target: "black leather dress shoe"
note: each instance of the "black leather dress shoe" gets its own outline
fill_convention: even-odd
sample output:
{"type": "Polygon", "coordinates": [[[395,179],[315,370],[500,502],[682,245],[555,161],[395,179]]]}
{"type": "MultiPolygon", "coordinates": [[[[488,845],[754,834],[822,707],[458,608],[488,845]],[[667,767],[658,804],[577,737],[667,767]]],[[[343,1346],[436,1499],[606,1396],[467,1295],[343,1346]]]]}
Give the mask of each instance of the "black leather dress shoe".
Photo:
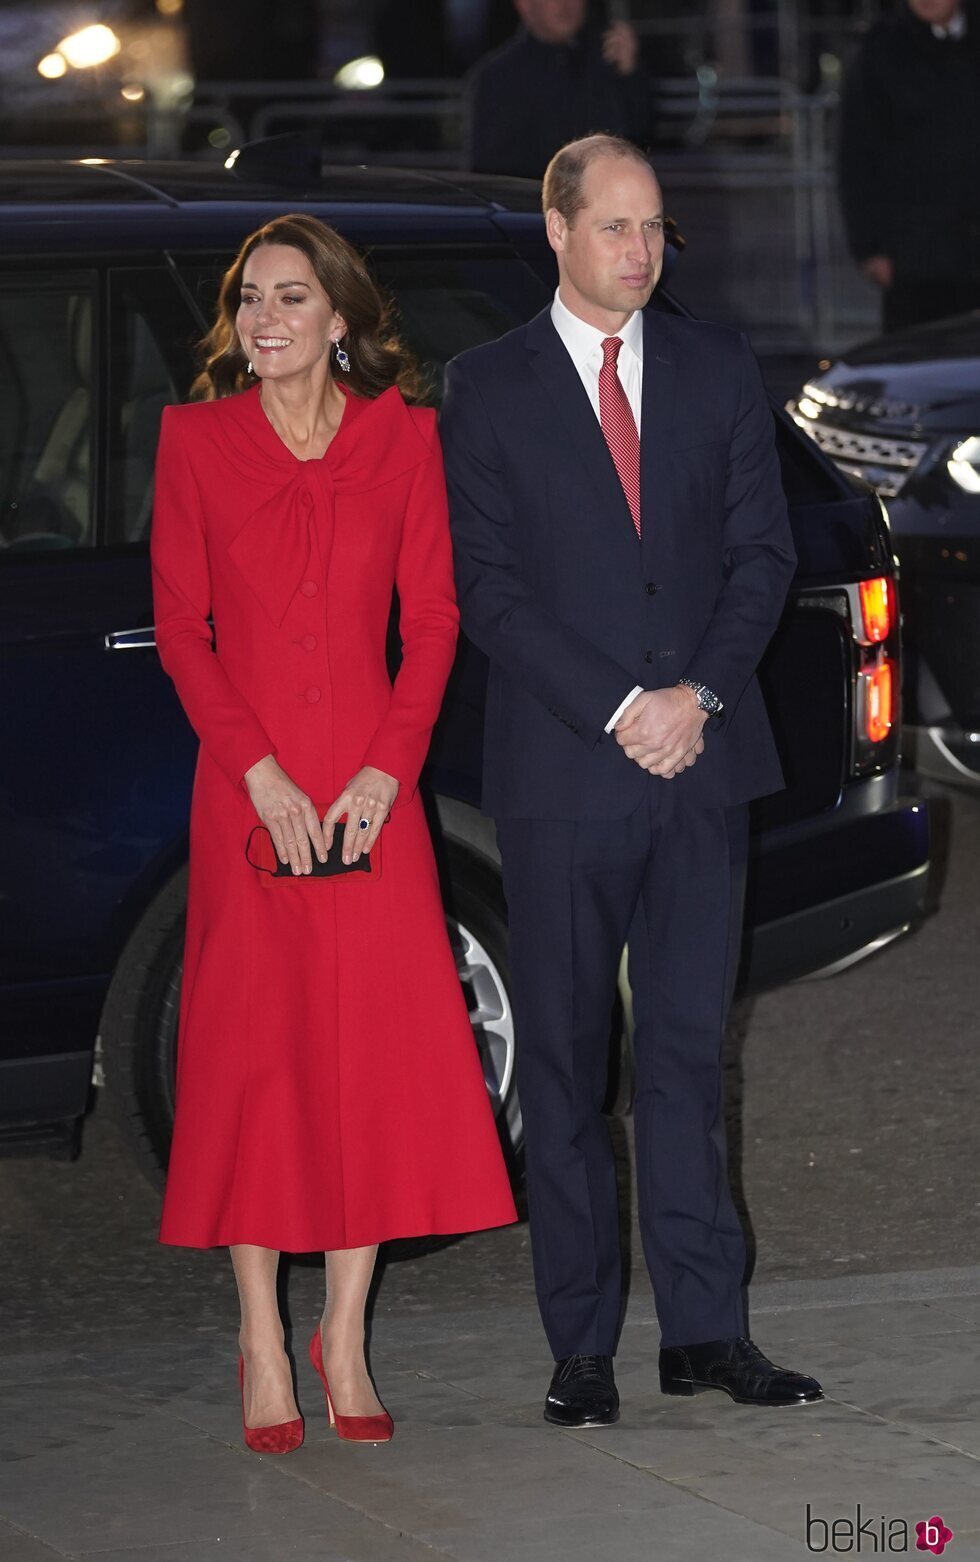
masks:
{"type": "Polygon", "coordinates": [[[614,1379],[612,1357],[607,1355],[574,1355],[557,1362],[545,1404],[544,1418],[551,1423],[568,1428],[611,1425],[619,1419],[619,1398],[614,1379]]]}
{"type": "Polygon", "coordinates": [[[815,1379],[775,1366],[749,1339],[730,1338],[687,1346],[661,1349],[659,1359],[661,1389],[666,1394],[690,1396],[703,1389],[715,1388],[727,1392],[736,1403],[772,1406],[781,1406],[812,1402],[823,1398],[821,1386],[815,1379]]]}

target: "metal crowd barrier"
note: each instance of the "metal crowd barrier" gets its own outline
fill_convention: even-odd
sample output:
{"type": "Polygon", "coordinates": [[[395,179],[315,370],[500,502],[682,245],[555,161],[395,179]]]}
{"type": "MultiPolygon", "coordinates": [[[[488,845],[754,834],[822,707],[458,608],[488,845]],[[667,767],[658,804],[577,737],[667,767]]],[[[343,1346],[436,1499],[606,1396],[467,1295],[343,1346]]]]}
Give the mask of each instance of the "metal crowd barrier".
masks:
{"type": "MultiPolygon", "coordinates": [[[[667,196],[667,206],[687,239],[678,289],[698,312],[740,326],[765,346],[833,351],[874,327],[877,309],[876,295],[848,257],[836,199],[833,160],[837,101],[834,93],[805,94],[781,77],[725,76],[705,65],[687,76],[657,79],[658,134],[653,156],[667,196]]],[[[360,92],[321,82],[199,82],[183,100],[161,104],[148,89],[139,110],[126,107],[126,145],[99,145],[75,124],[70,135],[92,156],[223,157],[241,143],[296,129],[319,131],[326,162],[383,164],[453,170],[463,164],[465,98],[462,83],[449,80],[387,81],[360,92]]]]}

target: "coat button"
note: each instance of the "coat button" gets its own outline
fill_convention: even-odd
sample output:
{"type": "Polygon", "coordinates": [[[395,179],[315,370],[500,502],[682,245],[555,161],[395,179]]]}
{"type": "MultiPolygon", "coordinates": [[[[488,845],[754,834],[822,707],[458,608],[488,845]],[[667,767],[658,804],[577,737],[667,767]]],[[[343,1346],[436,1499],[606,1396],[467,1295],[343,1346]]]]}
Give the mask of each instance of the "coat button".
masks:
{"type": "Polygon", "coordinates": [[[648,650],[644,654],[644,661],[648,664],[652,663],[653,659],[652,652],[648,650]]]}
{"type": "Polygon", "coordinates": [[[307,580],[302,582],[300,589],[302,594],[307,597],[313,597],[318,592],[318,586],[316,582],[311,580],[307,580]]]}
{"type": "Polygon", "coordinates": [[[656,594],[659,589],[658,583],[652,582],[646,582],[645,589],[647,594],[652,596],[656,594]]]}
{"type": "Polygon", "coordinates": [[[316,636],[307,633],[302,639],[300,643],[303,649],[308,652],[315,650],[318,642],[316,636]]]}
{"type": "Polygon", "coordinates": [[[309,703],[314,704],[320,700],[321,696],[321,690],[316,686],[309,686],[305,692],[305,698],[309,703]]]}

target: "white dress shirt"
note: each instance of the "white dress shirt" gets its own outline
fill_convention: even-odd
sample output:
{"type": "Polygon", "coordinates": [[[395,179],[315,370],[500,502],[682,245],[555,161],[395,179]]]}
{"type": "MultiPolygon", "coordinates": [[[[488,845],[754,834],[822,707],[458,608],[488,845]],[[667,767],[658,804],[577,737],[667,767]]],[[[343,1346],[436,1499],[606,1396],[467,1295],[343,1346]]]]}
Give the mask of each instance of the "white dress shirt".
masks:
{"type": "MultiPolygon", "coordinates": [[[[551,319],[560,338],[567,351],[588,395],[597,419],[600,415],[599,400],[599,372],[603,364],[602,343],[608,335],[571,312],[560,298],[560,291],[556,290],[551,310],[551,319]]],[[[638,432],[641,433],[642,380],[643,368],[643,319],[641,311],[634,311],[617,334],[623,342],[617,361],[617,372],[631,408],[638,432]]],[[[610,733],[625,710],[643,689],[638,685],[633,688],[613,714],[605,728],[610,733]]]]}

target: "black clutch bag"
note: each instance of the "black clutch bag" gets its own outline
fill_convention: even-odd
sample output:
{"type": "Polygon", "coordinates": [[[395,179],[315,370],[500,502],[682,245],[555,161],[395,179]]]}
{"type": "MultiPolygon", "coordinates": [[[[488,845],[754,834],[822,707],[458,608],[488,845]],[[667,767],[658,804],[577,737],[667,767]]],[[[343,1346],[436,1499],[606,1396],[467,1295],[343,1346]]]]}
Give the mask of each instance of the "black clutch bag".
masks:
{"type": "Polygon", "coordinates": [[[362,853],[358,859],[348,864],[343,861],[341,846],[344,824],[339,822],[334,831],[327,859],[321,863],[311,845],[312,870],[310,874],[295,875],[289,863],[282,863],[277,854],[270,834],[266,827],[257,824],[250,832],[245,847],[246,859],[254,869],[273,878],[292,880],[336,878],[355,873],[375,873],[373,859],[381,842],[376,842],[370,853],[362,853]],[[334,847],[338,829],[341,837],[334,847]],[[253,841],[256,836],[260,837],[253,848],[253,841]]]}

